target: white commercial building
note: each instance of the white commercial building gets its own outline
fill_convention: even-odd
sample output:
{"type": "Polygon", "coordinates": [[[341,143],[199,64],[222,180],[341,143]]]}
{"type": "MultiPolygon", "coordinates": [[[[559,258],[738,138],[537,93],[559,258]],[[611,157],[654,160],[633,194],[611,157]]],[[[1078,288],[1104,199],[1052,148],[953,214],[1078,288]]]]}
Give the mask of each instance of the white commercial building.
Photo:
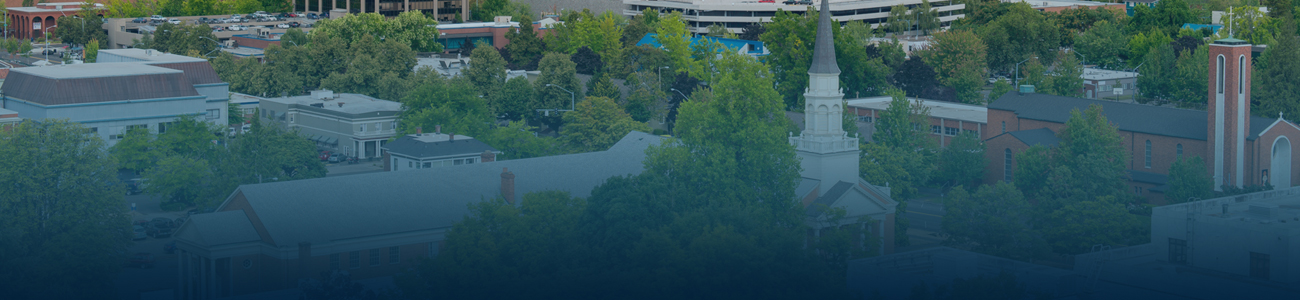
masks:
{"type": "Polygon", "coordinates": [[[376,158],[384,156],[381,149],[389,139],[395,136],[398,115],[401,110],[401,103],[378,99],[364,95],[337,93],[327,90],[312,91],[311,95],[279,98],[261,98],[258,105],[263,124],[274,124],[284,129],[295,130],[320,146],[358,158],[376,158]]]}
{"type": "Polygon", "coordinates": [[[1081,77],[1084,85],[1085,97],[1089,99],[1105,99],[1109,97],[1118,97],[1128,95],[1136,95],[1138,91],[1137,82],[1138,73],[1133,72],[1109,70],[1094,68],[1085,68],[1081,77]]]}
{"type": "Polygon", "coordinates": [[[1151,242],[1160,261],[1269,281],[1285,283],[1300,283],[1300,187],[1212,199],[1153,208],[1151,242]]]}
{"type": "MultiPolygon", "coordinates": [[[[697,33],[707,33],[707,27],[716,24],[724,26],[733,32],[739,33],[743,27],[752,23],[770,22],[778,10],[782,10],[801,14],[808,10],[815,2],[802,2],[778,0],[766,3],[755,0],[623,0],[624,8],[623,14],[628,16],[639,15],[647,8],[666,13],[681,11],[686,22],[688,30],[697,33]]],[[[875,27],[885,23],[893,6],[903,5],[909,9],[921,6],[922,0],[830,0],[830,10],[833,17],[840,25],[852,21],[863,21],[875,27]]],[[[937,11],[942,27],[948,27],[954,20],[964,17],[963,10],[966,5],[950,0],[936,0],[929,3],[937,11]]]]}

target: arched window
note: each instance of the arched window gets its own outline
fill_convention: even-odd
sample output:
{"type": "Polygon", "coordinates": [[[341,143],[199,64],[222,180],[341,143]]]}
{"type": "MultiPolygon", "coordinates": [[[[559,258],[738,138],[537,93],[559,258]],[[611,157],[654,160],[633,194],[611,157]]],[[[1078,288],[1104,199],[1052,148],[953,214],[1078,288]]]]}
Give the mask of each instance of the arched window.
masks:
{"type": "Polygon", "coordinates": [[[1009,148],[1004,150],[1004,181],[1008,182],[1012,182],[1012,167],[1013,159],[1011,150],[1009,148]]]}
{"type": "Polygon", "coordinates": [[[1216,88],[1215,90],[1217,94],[1224,94],[1223,88],[1224,82],[1225,62],[1225,58],[1221,55],[1216,58],[1216,88]]]}
{"type": "Polygon", "coordinates": [[[1245,63],[1245,59],[1244,55],[1240,56],[1239,55],[1238,72],[1238,94],[1240,95],[1244,94],[1244,87],[1245,85],[1244,81],[1245,67],[1244,69],[1245,63]]]}
{"type": "Polygon", "coordinates": [[[1144,166],[1148,169],[1152,167],[1152,161],[1151,163],[1152,157],[1152,145],[1150,140],[1146,140],[1145,145],[1145,160],[1144,166]]]}
{"type": "Polygon", "coordinates": [[[1183,147],[1181,144],[1177,144],[1176,146],[1177,158],[1181,158],[1183,154],[1183,147]]]}

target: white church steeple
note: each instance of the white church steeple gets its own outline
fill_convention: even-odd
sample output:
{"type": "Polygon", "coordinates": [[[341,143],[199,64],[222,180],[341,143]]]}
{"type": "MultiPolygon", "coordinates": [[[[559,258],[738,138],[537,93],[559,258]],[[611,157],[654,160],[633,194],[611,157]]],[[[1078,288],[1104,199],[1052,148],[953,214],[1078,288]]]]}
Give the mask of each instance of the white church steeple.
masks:
{"type": "Polygon", "coordinates": [[[824,194],[831,186],[840,181],[858,184],[858,137],[849,137],[843,129],[844,96],[840,89],[838,79],[840,74],[835,55],[831,15],[828,0],[823,0],[819,14],[813,57],[809,70],[809,77],[808,87],[805,93],[804,119],[805,123],[804,129],[799,136],[790,136],[790,141],[796,148],[798,154],[802,159],[803,177],[822,181],[819,194],[824,194]]]}

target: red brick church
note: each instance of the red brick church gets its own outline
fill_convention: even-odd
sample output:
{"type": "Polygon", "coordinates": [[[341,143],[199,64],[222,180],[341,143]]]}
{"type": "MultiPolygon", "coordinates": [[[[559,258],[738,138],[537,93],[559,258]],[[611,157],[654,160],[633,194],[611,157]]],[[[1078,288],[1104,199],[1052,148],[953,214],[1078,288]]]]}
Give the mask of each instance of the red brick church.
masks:
{"type": "Polygon", "coordinates": [[[1059,142],[1056,135],[1064,126],[1073,109],[1084,110],[1094,104],[1102,106],[1104,115],[1118,130],[1129,155],[1128,168],[1133,192],[1156,204],[1165,204],[1163,194],[1167,189],[1168,171],[1177,158],[1184,155],[1201,157],[1216,185],[1237,187],[1271,184],[1275,189],[1299,185],[1300,176],[1292,175],[1300,169],[1288,136],[1300,136],[1300,127],[1280,116],[1274,117],[1251,116],[1250,109],[1251,45],[1241,40],[1229,38],[1216,41],[1207,46],[1210,54],[1209,99],[1208,111],[1194,110],[1029,93],[1009,93],[988,105],[988,129],[981,134],[988,148],[985,183],[995,183],[1000,180],[1014,181],[1015,155],[1036,144],[1052,147],[1059,142]]]}

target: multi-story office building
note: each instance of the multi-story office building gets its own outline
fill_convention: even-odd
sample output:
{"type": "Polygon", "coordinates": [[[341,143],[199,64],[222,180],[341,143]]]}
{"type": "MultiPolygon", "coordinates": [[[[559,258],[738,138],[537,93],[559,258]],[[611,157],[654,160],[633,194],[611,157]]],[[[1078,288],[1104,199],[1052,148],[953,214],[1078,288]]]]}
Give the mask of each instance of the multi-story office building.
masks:
{"type": "Polygon", "coordinates": [[[378,99],[364,95],[337,93],[326,90],[311,91],[311,95],[279,98],[261,98],[258,105],[263,124],[271,124],[287,130],[295,130],[320,146],[358,158],[375,158],[383,156],[382,148],[390,138],[396,136],[396,126],[401,104],[397,102],[378,99]]]}
{"type": "MultiPolygon", "coordinates": [[[[770,22],[778,10],[782,10],[801,14],[810,9],[811,4],[788,1],[776,1],[765,3],[755,0],[750,1],[736,0],[623,0],[624,8],[623,14],[628,16],[639,15],[647,8],[666,13],[681,11],[689,30],[696,33],[707,33],[707,27],[716,24],[724,26],[730,30],[739,33],[744,26],[753,23],[770,22]]],[[[863,21],[875,27],[885,23],[893,6],[900,5],[912,9],[921,5],[922,0],[828,0],[833,19],[842,24],[852,21],[863,21]]],[[[963,10],[966,5],[950,0],[936,0],[929,3],[937,11],[943,28],[949,26],[953,20],[964,17],[963,10]]]]}

